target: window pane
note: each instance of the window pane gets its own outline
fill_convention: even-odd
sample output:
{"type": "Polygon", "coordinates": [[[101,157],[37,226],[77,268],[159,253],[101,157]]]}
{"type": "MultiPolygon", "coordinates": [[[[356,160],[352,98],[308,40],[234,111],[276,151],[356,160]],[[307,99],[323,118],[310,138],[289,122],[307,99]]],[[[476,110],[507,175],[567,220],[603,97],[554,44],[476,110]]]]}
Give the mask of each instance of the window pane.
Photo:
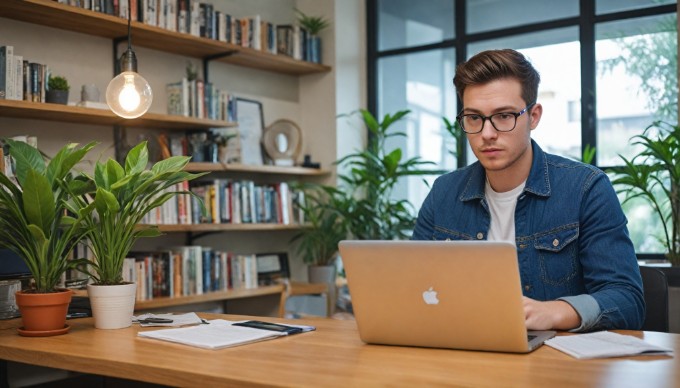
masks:
{"type": "Polygon", "coordinates": [[[596,5],[596,13],[600,14],[646,8],[652,6],[677,3],[675,0],[597,0],[596,5]]]}
{"type": "Polygon", "coordinates": [[[467,24],[466,31],[472,33],[495,30],[535,23],[577,16],[579,12],[579,0],[515,0],[511,1],[503,0],[466,0],[468,13],[466,19],[467,24]]]}
{"type": "Polygon", "coordinates": [[[378,2],[378,24],[379,32],[378,49],[382,51],[391,49],[416,46],[440,42],[454,37],[454,0],[428,0],[424,1],[400,0],[384,0],[378,2]]]}
{"type": "MultiPolygon", "coordinates": [[[[641,253],[663,253],[667,252],[664,241],[663,232],[663,227],[659,218],[653,211],[652,207],[645,201],[639,198],[633,199],[624,204],[625,194],[617,195],[628,220],[628,228],[631,239],[635,247],[636,252],[641,253]]],[[[614,180],[614,175],[609,173],[610,179],[614,180]]],[[[614,187],[618,190],[624,188],[622,187],[614,187]]]]}
{"type": "MultiPolygon", "coordinates": [[[[454,121],[456,104],[455,93],[452,85],[455,63],[453,50],[433,50],[420,53],[386,57],[379,60],[378,67],[379,80],[378,89],[378,116],[382,117],[386,114],[393,114],[400,110],[408,109],[412,112],[404,119],[394,124],[395,128],[408,135],[404,137],[392,137],[386,146],[389,151],[399,146],[403,152],[402,160],[417,156],[437,164],[429,168],[435,169],[440,168],[451,170],[455,168],[455,158],[449,152],[455,148],[455,143],[445,130],[442,117],[446,117],[454,121]]],[[[419,209],[430,188],[422,183],[422,178],[411,178],[399,183],[395,193],[395,198],[407,199],[419,209]]],[[[426,179],[431,184],[437,176],[431,176],[426,179]]]]}
{"type": "MultiPolygon", "coordinates": [[[[574,28],[565,28],[477,43],[469,45],[470,56],[487,49],[510,48],[518,50],[530,60],[541,76],[539,88],[538,100],[543,106],[543,115],[539,126],[532,132],[532,136],[544,151],[580,160],[581,150],[581,125],[579,108],[580,104],[580,45],[578,41],[578,30],[574,28]],[[559,58],[559,66],[555,66],[555,58],[559,58]]],[[[474,154],[468,151],[468,163],[476,161],[474,154]]]]}
{"type": "Polygon", "coordinates": [[[678,99],[677,80],[677,30],[676,14],[607,23],[596,26],[597,94],[597,166],[613,166],[623,164],[619,154],[629,159],[641,151],[638,147],[631,145],[630,138],[639,134],[655,120],[664,120],[673,123],[677,122],[677,103],[678,99]]]}

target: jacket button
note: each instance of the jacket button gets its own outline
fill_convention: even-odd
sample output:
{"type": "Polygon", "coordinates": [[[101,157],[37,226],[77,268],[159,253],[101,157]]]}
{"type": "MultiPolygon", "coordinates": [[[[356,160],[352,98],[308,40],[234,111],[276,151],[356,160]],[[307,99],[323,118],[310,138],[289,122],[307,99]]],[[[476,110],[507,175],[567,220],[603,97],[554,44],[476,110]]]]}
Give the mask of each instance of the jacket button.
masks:
{"type": "Polygon", "coordinates": [[[529,291],[531,289],[531,285],[525,285],[524,288],[524,290],[529,291]]]}
{"type": "Polygon", "coordinates": [[[553,246],[556,247],[559,245],[559,241],[558,239],[554,239],[552,243],[553,246]]]}
{"type": "Polygon", "coordinates": [[[482,232],[478,232],[476,236],[476,237],[478,240],[482,240],[484,237],[483,233],[482,232]]]}

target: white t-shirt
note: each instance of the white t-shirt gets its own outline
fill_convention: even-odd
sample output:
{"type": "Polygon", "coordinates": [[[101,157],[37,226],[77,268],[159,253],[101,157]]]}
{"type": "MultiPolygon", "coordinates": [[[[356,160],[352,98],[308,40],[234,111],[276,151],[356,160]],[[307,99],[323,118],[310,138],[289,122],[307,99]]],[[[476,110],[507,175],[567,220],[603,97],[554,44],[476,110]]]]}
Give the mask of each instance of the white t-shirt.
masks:
{"type": "Polygon", "coordinates": [[[517,199],[525,187],[526,181],[522,182],[519,186],[507,192],[499,193],[494,191],[487,179],[485,187],[485,193],[491,216],[490,228],[488,234],[488,241],[507,241],[515,244],[515,221],[514,217],[517,201],[517,199]]]}

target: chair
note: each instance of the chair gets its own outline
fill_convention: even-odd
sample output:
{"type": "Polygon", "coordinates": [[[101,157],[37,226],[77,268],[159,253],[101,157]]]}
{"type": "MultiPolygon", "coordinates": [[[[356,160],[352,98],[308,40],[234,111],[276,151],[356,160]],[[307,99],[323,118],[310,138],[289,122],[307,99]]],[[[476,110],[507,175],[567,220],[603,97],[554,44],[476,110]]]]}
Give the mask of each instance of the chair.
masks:
{"type": "Polygon", "coordinates": [[[646,315],[642,330],[648,331],[669,332],[669,316],[668,285],[666,275],[660,269],[652,267],[640,266],[640,272],[642,277],[645,305],[646,303],[646,315]]]}
{"type": "Polygon", "coordinates": [[[331,302],[328,291],[327,285],[323,283],[307,283],[284,281],[284,289],[282,292],[279,307],[279,317],[284,318],[286,311],[286,302],[289,297],[304,295],[315,295],[324,294],[326,298],[326,316],[329,317],[331,313],[331,302]]]}

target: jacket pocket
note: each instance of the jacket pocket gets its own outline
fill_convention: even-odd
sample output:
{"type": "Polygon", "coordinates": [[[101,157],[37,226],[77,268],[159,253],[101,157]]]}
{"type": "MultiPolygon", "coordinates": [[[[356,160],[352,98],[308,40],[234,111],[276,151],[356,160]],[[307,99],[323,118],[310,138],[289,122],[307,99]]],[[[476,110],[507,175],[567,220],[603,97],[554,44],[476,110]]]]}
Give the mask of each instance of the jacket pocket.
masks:
{"type": "Polygon", "coordinates": [[[563,228],[543,234],[535,240],[535,248],[538,254],[540,266],[541,279],[547,284],[555,286],[560,286],[565,285],[578,274],[578,240],[579,232],[578,225],[570,228],[563,228]]]}
{"type": "Polygon", "coordinates": [[[469,240],[474,239],[470,236],[451,230],[439,227],[435,227],[433,234],[433,240],[440,241],[450,241],[469,240]]]}

